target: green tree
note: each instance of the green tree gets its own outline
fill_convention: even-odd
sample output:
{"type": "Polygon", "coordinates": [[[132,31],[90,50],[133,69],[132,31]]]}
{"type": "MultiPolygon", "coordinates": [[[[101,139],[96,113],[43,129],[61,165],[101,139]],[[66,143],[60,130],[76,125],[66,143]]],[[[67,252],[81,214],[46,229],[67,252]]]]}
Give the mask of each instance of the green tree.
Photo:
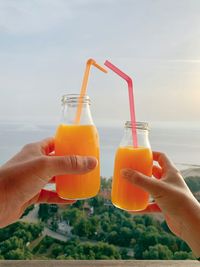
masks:
{"type": "Polygon", "coordinates": [[[161,224],[161,226],[164,231],[169,233],[172,234],[172,233],[167,224],[166,221],[163,221],[161,224]]]}
{"type": "Polygon", "coordinates": [[[194,259],[194,258],[191,253],[189,253],[185,251],[177,251],[174,253],[173,260],[183,260],[190,259],[194,259]]]}
{"type": "Polygon", "coordinates": [[[108,189],[110,190],[111,186],[112,180],[111,178],[108,179],[104,177],[101,177],[101,190],[108,189]]]}
{"type": "Polygon", "coordinates": [[[175,239],[178,240],[179,240],[179,250],[182,251],[191,252],[191,250],[189,246],[188,247],[187,243],[182,240],[178,238],[175,239]]]}
{"type": "Polygon", "coordinates": [[[37,253],[41,254],[46,253],[46,252],[51,246],[51,245],[55,243],[57,241],[53,238],[48,236],[45,236],[39,244],[33,249],[33,253],[37,253]]]}
{"type": "Polygon", "coordinates": [[[140,227],[135,229],[134,236],[136,241],[136,245],[134,246],[135,258],[138,259],[143,259],[143,252],[146,250],[148,250],[149,246],[153,246],[157,244],[158,242],[159,235],[157,231],[154,226],[148,226],[147,228],[143,225],[139,224],[140,227]],[[141,231],[138,231],[139,230],[141,231]]]}
{"type": "Polygon", "coordinates": [[[51,228],[54,232],[55,231],[58,229],[58,222],[55,220],[54,219],[51,223],[51,228]]]}
{"type": "Polygon", "coordinates": [[[68,209],[73,208],[75,208],[82,209],[85,201],[83,200],[80,200],[76,201],[73,205],[73,206],[68,207],[68,209]]]}
{"type": "Polygon", "coordinates": [[[144,233],[146,229],[146,227],[142,224],[137,224],[134,229],[133,232],[133,236],[136,240],[140,238],[144,233]]]}
{"type": "Polygon", "coordinates": [[[16,248],[22,249],[24,245],[23,240],[18,238],[15,236],[14,236],[0,243],[0,254],[2,254],[3,255],[9,251],[14,250],[18,249],[16,248]]]}
{"type": "Polygon", "coordinates": [[[102,222],[101,220],[101,227],[104,232],[110,232],[111,228],[110,222],[108,221],[103,220],[102,222]]]}
{"type": "Polygon", "coordinates": [[[23,229],[19,229],[13,234],[20,239],[22,239],[25,243],[32,240],[33,238],[31,232],[26,229],[27,230],[23,229]]]}
{"type": "Polygon", "coordinates": [[[143,218],[143,216],[134,216],[133,219],[136,224],[140,224],[145,226],[145,222],[143,218]]]}
{"type": "Polygon", "coordinates": [[[157,228],[157,229],[160,228],[160,225],[158,221],[156,220],[155,219],[153,216],[145,215],[142,216],[145,226],[147,227],[148,226],[153,226],[157,228]]]}
{"type": "Polygon", "coordinates": [[[22,249],[18,248],[11,250],[6,253],[5,255],[5,259],[10,260],[19,260],[32,259],[33,256],[32,256],[31,252],[27,250],[27,248],[22,249]]]}
{"type": "Polygon", "coordinates": [[[113,231],[109,233],[106,240],[107,242],[113,244],[117,245],[119,241],[118,238],[118,233],[115,231],[113,231]]]}
{"type": "Polygon", "coordinates": [[[130,244],[131,238],[132,240],[133,235],[132,231],[128,228],[126,227],[122,227],[119,231],[119,244],[120,246],[124,246],[128,247],[130,244]]]}
{"type": "Polygon", "coordinates": [[[22,215],[21,218],[27,215],[28,215],[29,212],[34,209],[34,204],[33,204],[28,207],[26,209],[22,215]]]}
{"type": "MultiPolygon", "coordinates": [[[[60,255],[55,258],[58,260],[65,260],[66,258],[66,256],[64,255],[60,255]]],[[[72,257],[71,259],[73,259],[72,257]]]]}
{"type": "Polygon", "coordinates": [[[104,208],[104,199],[103,197],[98,195],[98,196],[95,197],[88,200],[89,205],[93,207],[94,207],[94,213],[96,214],[100,214],[98,213],[103,212],[104,208]]]}
{"type": "Polygon", "coordinates": [[[125,248],[124,248],[120,250],[121,258],[124,260],[130,259],[130,256],[128,254],[128,250],[125,248]]]}
{"type": "Polygon", "coordinates": [[[90,238],[94,236],[94,233],[96,230],[94,226],[91,222],[91,221],[84,217],[82,217],[79,221],[79,222],[75,224],[72,230],[72,233],[81,237],[85,237],[90,238]]]}
{"type": "Polygon", "coordinates": [[[38,216],[41,220],[42,221],[46,222],[49,218],[49,205],[47,204],[41,204],[39,205],[38,216]]]}
{"type": "Polygon", "coordinates": [[[44,225],[41,223],[33,224],[35,223],[32,223],[28,224],[28,229],[32,235],[33,239],[37,238],[42,232],[44,229],[44,225]]]}
{"type": "Polygon", "coordinates": [[[97,259],[103,259],[102,256],[106,256],[109,259],[120,259],[121,257],[119,250],[119,249],[112,245],[106,244],[108,243],[99,242],[98,245],[95,246],[94,251],[96,256],[94,257],[97,259]]]}
{"type": "Polygon", "coordinates": [[[51,249],[51,253],[53,256],[53,258],[55,258],[59,256],[61,254],[63,254],[63,246],[58,244],[53,244],[52,248],[51,249]]]}
{"type": "Polygon", "coordinates": [[[158,244],[154,246],[151,246],[146,250],[143,252],[143,259],[154,259],[167,260],[172,259],[173,255],[172,251],[166,246],[159,244],[158,244]]]}
{"type": "Polygon", "coordinates": [[[141,245],[142,244],[144,249],[148,248],[149,246],[153,246],[157,244],[158,242],[159,234],[154,232],[146,231],[143,236],[140,237],[138,241],[141,245]]]}
{"type": "Polygon", "coordinates": [[[176,241],[177,241],[177,239],[174,235],[168,234],[170,233],[161,232],[158,238],[158,243],[165,245],[173,252],[177,252],[175,251],[179,250],[179,247],[176,241]]]}
{"type": "Polygon", "coordinates": [[[79,219],[83,217],[82,213],[79,209],[75,208],[70,208],[72,209],[68,209],[62,212],[62,217],[65,221],[70,222],[68,223],[72,226],[77,223],[79,222],[77,221],[81,220],[79,219]]]}
{"type": "Polygon", "coordinates": [[[39,205],[38,216],[41,220],[42,221],[47,222],[49,218],[50,218],[54,217],[58,210],[58,206],[55,204],[41,204],[39,205]]]}

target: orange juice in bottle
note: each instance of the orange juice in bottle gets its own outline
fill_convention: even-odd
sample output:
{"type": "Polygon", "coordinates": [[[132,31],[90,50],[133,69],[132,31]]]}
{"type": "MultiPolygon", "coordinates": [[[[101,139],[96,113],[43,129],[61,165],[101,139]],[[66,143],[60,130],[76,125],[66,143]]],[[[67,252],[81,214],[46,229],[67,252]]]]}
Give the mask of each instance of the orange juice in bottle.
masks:
{"type": "Polygon", "coordinates": [[[133,147],[132,142],[132,133],[131,129],[132,125],[131,122],[126,122],[124,135],[120,145],[116,152],[113,178],[112,185],[112,191],[111,195],[112,199],[112,203],[117,207],[129,211],[137,211],[145,209],[147,207],[149,199],[149,194],[139,187],[132,184],[127,180],[122,177],[120,173],[121,169],[130,168],[138,171],[148,176],[152,176],[152,162],[153,162],[151,149],[148,137],[148,123],[137,122],[136,124],[138,143],[138,147],[133,147]]]}
{"type": "Polygon", "coordinates": [[[80,120],[79,124],[74,124],[77,107],[80,98],[79,95],[65,95],[62,100],[63,104],[63,114],[62,123],[58,127],[56,132],[55,141],[55,153],[57,156],[70,155],[93,156],[97,158],[98,164],[95,169],[88,173],[84,174],[71,174],[61,175],[56,177],[56,191],[61,198],[68,199],[84,199],[89,198],[94,196],[98,193],[100,186],[100,177],[99,154],[99,139],[97,130],[93,122],[90,110],[90,100],[88,96],[83,96],[81,100],[82,102],[82,111],[80,120]]]}

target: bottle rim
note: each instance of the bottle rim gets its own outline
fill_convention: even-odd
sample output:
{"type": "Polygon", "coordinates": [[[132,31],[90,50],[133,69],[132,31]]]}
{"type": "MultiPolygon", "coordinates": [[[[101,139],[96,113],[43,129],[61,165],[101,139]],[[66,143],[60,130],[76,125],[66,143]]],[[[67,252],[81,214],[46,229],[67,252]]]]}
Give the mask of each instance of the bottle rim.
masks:
{"type": "Polygon", "coordinates": [[[137,122],[134,124],[133,125],[131,121],[127,121],[125,122],[125,126],[126,128],[130,128],[135,127],[137,129],[141,130],[145,130],[149,131],[150,130],[149,123],[147,122],[137,122]]]}
{"type": "Polygon", "coordinates": [[[75,103],[79,103],[79,101],[85,104],[89,104],[90,106],[91,102],[90,97],[88,95],[82,96],[79,95],[81,94],[66,94],[62,96],[61,101],[63,105],[66,104],[71,103],[69,104],[75,103]]]}

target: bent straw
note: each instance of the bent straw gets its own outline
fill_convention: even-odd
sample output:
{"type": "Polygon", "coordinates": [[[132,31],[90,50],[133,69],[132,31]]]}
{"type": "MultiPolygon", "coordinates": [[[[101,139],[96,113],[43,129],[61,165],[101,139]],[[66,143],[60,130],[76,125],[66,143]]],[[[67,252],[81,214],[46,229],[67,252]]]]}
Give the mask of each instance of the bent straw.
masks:
{"type": "Polygon", "coordinates": [[[106,66],[116,73],[118,75],[123,78],[127,82],[128,86],[129,99],[130,113],[131,120],[132,126],[132,133],[133,145],[134,147],[138,147],[137,135],[136,130],[136,126],[135,109],[134,103],[133,88],[133,84],[132,80],[129,76],[124,73],[114,65],[110,62],[107,59],[104,64],[106,66]]]}
{"type": "Polygon", "coordinates": [[[86,92],[88,81],[91,65],[95,66],[97,68],[103,72],[107,73],[107,70],[102,67],[96,63],[96,61],[92,59],[89,59],[86,64],[85,72],[84,73],[82,85],[80,94],[79,101],[78,105],[75,119],[74,123],[77,124],[81,123],[80,122],[81,112],[82,112],[83,98],[86,94],[86,92]]]}

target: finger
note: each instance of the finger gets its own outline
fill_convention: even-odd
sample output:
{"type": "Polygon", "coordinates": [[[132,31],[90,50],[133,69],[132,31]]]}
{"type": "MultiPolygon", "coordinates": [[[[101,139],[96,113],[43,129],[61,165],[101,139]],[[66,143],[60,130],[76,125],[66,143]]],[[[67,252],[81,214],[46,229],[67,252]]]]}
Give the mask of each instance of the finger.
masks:
{"type": "Polygon", "coordinates": [[[140,214],[153,213],[158,213],[162,212],[159,206],[155,203],[149,203],[147,207],[143,210],[139,211],[131,211],[130,213],[136,214],[140,214]]]}
{"type": "Polygon", "coordinates": [[[54,138],[52,137],[48,138],[47,138],[39,142],[38,141],[38,145],[40,145],[41,152],[46,155],[47,155],[54,151],[54,138]]]}
{"type": "Polygon", "coordinates": [[[153,195],[157,195],[160,191],[162,187],[162,185],[160,181],[152,177],[150,177],[146,176],[141,173],[131,169],[122,169],[121,172],[122,176],[127,179],[127,180],[133,184],[138,186],[142,188],[146,191],[153,195]]]}
{"type": "Polygon", "coordinates": [[[162,176],[162,169],[159,167],[155,165],[153,165],[152,172],[153,176],[158,179],[160,179],[162,176]]]}
{"type": "Polygon", "coordinates": [[[176,169],[175,165],[171,162],[171,161],[166,155],[166,154],[159,152],[157,152],[153,151],[153,160],[158,162],[160,166],[163,170],[164,171],[165,171],[170,168],[176,169]]]}
{"type": "Polygon", "coordinates": [[[68,200],[60,198],[56,192],[50,191],[43,189],[42,189],[40,193],[36,203],[43,203],[60,204],[72,204],[76,202],[76,200],[68,200]]]}
{"type": "Polygon", "coordinates": [[[87,156],[83,156],[71,155],[69,156],[54,156],[48,157],[48,163],[45,168],[48,168],[48,172],[51,174],[51,178],[53,176],[59,175],[70,174],[80,174],[85,173],[91,171],[97,166],[98,162],[96,158],[87,156]]]}

